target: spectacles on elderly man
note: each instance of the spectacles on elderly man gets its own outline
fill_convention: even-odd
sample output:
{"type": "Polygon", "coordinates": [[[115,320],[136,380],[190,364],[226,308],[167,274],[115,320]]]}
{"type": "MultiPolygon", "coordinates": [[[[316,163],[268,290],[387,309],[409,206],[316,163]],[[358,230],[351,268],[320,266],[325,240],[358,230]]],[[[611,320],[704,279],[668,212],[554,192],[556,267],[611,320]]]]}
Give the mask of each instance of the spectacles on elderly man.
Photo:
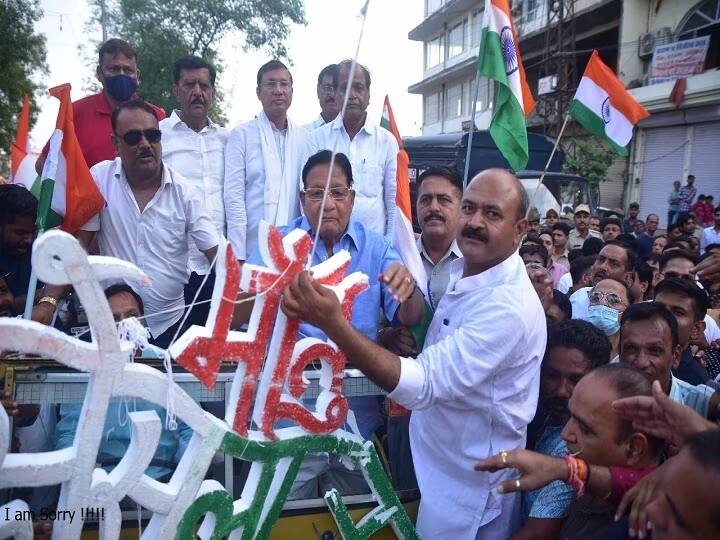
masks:
{"type": "Polygon", "coordinates": [[[335,86],[327,84],[322,84],[324,85],[320,85],[320,89],[325,93],[334,93],[336,89],[335,86]]]}
{"type": "MultiPolygon", "coordinates": [[[[337,187],[328,189],[329,196],[335,200],[342,200],[346,199],[351,191],[351,188],[345,187],[337,187]]],[[[319,188],[312,188],[304,190],[306,198],[311,201],[321,201],[326,193],[326,190],[319,188]]]]}
{"type": "Polygon", "coordinates": [[[598,305],[605,301],[609,307],[616,309],[626,306],[625,302],[614,292],[590,291],[589,290],[588,295],[589,301],[591,305],[598,305]]]}

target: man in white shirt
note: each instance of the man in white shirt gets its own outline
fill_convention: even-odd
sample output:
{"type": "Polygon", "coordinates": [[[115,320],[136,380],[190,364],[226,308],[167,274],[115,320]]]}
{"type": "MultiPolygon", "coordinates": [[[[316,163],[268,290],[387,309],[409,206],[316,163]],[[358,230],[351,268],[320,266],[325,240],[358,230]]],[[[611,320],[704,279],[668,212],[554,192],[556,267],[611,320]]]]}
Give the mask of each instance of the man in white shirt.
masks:
{"type": "MultiPolygon", "coordinates": [[[[223,198],[224,154],[228,131],[207,117],[214,100],[216,69],[210,64],[197,56],[187,56],[176,60],[173,70],[174,82],[172,91],[180,106],[180,110],[174,109],[170,117],[158,123],[162,134],[163,162],[200,189],[204,199],[207,212],[219,235],[225,236],[225,215],[223,198]]],[[[196,301],[210,300],[214,284],[214,276],[204,255],[191,243],[189,263],[190,277],[184,291],[185,303],[189,305],[195,297],[201,284],[206,281],[196,301]]],[[[191,324],[204,325],[209,311],[209,303],[194,306],[188,319],[191,324]]]]}
{"type": "Polygon", "coordinates": [[[306,158],[324,149],[334,150],[345,154],[351,161],[355,183],[356,197],[352,219],[361,222],[374,231],[391,239],[395,214],[396,181],[398,145],[394,137],[390,132],[368,118],[366,111],[370,100],[370,73],[363,65],[356,64],[352,82],[349,78],[352,61],[346,60],[339,64],[338,87],[337,95],[339,100],[343,100],[348,84],[351,87],[344,117],[338,116],[331,122],[317,129],[311,133],[308,147],[305,152],[306,158]]]}
{"type": "Polygon", "coordinates": [[[337,90],[338,82],[338,64],[330,64],[321,70],[318,77],[317,88],[317,97],[322,111],[314,121],[304,126],[310,132],[334,120],[337,116],[340,110],[342,96],[338,96],[337,90]]]}
{"type": "Polygon", "coordinates": [[[163,348],[167,347],[179,328],[184,311],[184,287],[188,279],[188,260],[191,240],[210,262],[214,259],[219,241],[217,232],[206,212],[202,194],[198,188],[162,162],[161,132],[153,110],[147,103],[138,100],[121,104],[112,113],[113,140],[118,156],[115,160],[98,163],[90,171],[106,202],[105,207],[83,227],[77,237],[86,248],[97,233],[100,254],[119,258],[134,263],[149,276],[151,285],[136,289],[145,306],[148,326],[153,337],[152,344],[163,348]]]}
{"type": "Polygon", "coordinates": [[[335,293],[313,281],[308,271],[300,273],[284,292],[282,308],[290,317],[297,317],[321,328],[369,378],[388,391],[390,398],[413,411],[411,419],[411,445],[421,496],[417,527],[421,538],[451,538],[459,540],[509,538],[519,524],[520,497],[501,496],[493,489],[500,481],[512,478],[511,474],[473,473],[473,462],[499,452],[525,446],[527,425],[535,414],[541,363],[546,343],[545,314],[516,249],[526,232],[527,195],[518,180],[508,171],[490,168],[475,177],[463,195],[457,240],[465,258],[457,260],[458,274],[454,275],[430,325],[423,352],[415,359],[399,357],[377,345],[353,329],[343,317],[335,293]]]}
{"type": "Polygon", "coordinates": [[[293,79],[287,67],[281,61],[273,60],[261,66],[258,72],[256,94],[263,108],[256,118],[233,129],[229,135],[225,156],[225,181],[224,194],[228,238],[238,259],[243,262],[257,245],[258,226],[260,221],[264,220],[275,226],[285,226],[300,215],[299,190],[301,169],[304,163],[303,152],[307,142],[308,132],[304,127],[294,124],[287,115],[293,96],[293,79]]]}
{"type": "Polygon", "coordinates": [[[720,205],[714,209],[713,217],[714,219],[714,226],[705,228],[702,233],[700,244],[700,254],[703,256],[707,247],[714,244],[720,244],[720,205]]]}

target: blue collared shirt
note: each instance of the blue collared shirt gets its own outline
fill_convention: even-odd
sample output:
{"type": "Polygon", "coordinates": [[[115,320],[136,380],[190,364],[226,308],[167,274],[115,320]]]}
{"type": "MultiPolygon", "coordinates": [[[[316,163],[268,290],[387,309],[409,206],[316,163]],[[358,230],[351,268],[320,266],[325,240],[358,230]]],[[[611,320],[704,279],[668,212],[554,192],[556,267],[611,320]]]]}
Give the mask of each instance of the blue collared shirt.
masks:
{"type": "MultiPolygon", "coordinates": [[[[362,224],[351,220],[345,232],[332,248],[333,254],[345,249],[349,252],[351,259],[347,275],[357,271],[367,274],[369,281],[369,288],[358,296],[354,305],[351,321],[352,326],[371,340],[376,341],[381,322],[384,316],[388,321],[394,321],[399,304],[387,291],[387,285],[378,281],[378,276],[386,271],[394,262],[401,262],[399,255],[385,238],[362,224]]],[[[380,411],[375,397],[350,398],[349,404],[355,415],[362,436],[366,439],[370,438],[373,431],[381,425],[380,411]]],[[[284,236],[296,228],[304,229],[313,239],[315,234],[306,218],[301,216],[288,226],[279,228],[284,236]]],[[[324,340],[328,337],[318,328],[303,322],[299,329],[301,337],[314,337],[324,340]]],[[[313,265],[317,265],[329,258],[325,243],[319,240],[313,258],[313,265]]],[[[257,248],[250,254],[247,263],[259,265],[264,264],[257,248]]]]}

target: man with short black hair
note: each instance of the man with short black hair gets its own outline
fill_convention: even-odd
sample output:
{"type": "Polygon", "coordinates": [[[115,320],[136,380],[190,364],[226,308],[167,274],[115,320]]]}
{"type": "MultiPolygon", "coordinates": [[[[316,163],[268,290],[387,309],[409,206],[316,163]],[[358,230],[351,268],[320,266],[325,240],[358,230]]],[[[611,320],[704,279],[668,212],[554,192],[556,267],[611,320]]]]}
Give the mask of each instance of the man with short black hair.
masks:
{"type": "Polygon", "coordinates": [[[646,224],[645,231],[637,235],[636,243],[638,256],[641,260],[645,261],[649,260],[652,253],[652,247],[655,239],[655,235],[659,225],[659,215],[652,213],[646,217],[645,226],[646,224]]]}
{"type": "Polygon", "coordinates": [[[616,239],[623,231],[623,222],[619,218],[613,217],[609,217],[601,220],[600,225],[600,231],[602,235],[602,239],[605,243],[616,239]]]}
{"type": "Polygon", "coordinates": [[[7,285],[14,296],[14,308],[18,313],[22,312],[27,294],[31,273],[31,248],[36,235],[36,224],[38,201],[30,192],[21,185],[13,184],[0,184],[0,273],[4,278],[7,285]]]}
{"type": "Polygon", "coordinates": [[[639,211],[640,207],[638,202],[633,202],[629,204],[628,212],[628,216],[623,221],[623,232],[627,234],[634,234],[635,225],[638,220],[639,211]]]}
{"type": "Polygon", "coordinates": [[[631,288],[636,303],[651,299],[653,296],[653,287],[654,273],[653,268],[649,266],[647,262],[636,257],[634,268],[634,274],[633,284],[631,288]]]}
{"type": "Polygon", "coordinates": [[[567,246],[568,238],[572,228],[567,224],[563,222],[557,222],[552,228],[552,233],[555,250],[555,254],[552,256],[554,261],[566,267],[570,268],[570,262],[568,258],[568,254],[569,250],[567,246]]]}
{"type": "MultiPolygon", "coordinates": [[[[229,132],[209,118],[208,113],[214,102],[216,74],[214,66],[198,56],[185,56],[176,61],[173,68],[174,83],[171,91],[181,107],[158,124],[162,134],[163,161],[199,189],[203,196],[207,212],[219,236],[224,236],[226,227],[223,193],[224,189],[225,147],[229,132]]],[[[184,292],[185,303],[190,305],[196,297],[199,303],[211,299],[214,282],[214,271],[209,277],[210,267],[206,258],[191,241],[189,264],[190,277],[184,292]],[[198,295],[198,290],[204,280],[206,284],[198,295]]],[[[205,325],[210,304],[204,303],[193,307],[188,319],[191,324],[205,325]]]]}
{"type": "Polygon", "coordinates": [[[580,204],[575,208],[573,217],[575,228],[571,230],[568,239],[568,249],[582,248],[583,244],[587,238],[592,237],[602,238],[602,234],[589,228],[590,216],[590,207],[586,204],[580,204]]]}
{"type": "Polygon", "coordinates": [[[162,158],[161,132],[152,108],[140,100],[122,103],[112,113],[113,140],[119,157],[96,165],[90,171],[107,205],[78,232],[78,238],[86,248],[97,234],[100,254],[119,258],[134,263],[149,276],[152,285],[138,290],[147,310],[147,323],[153,337],[153,343],[162,348],[167,347],[175,335],[181,331],[180,325],[184,310],[184,289],[188,276],[189,239],[193,241],[210,262],[214,259],[219,241],[217,231],[206,214],[204,197],[197,186],[163,163],[162,158]]]}
{"type": "Polygon", "coordinates": [[[259,68],[256,78],[256,94],[263,110],[251,121],[241,124],[232,130],[229,136],[225,153],[225,183],[224,194],[227,223],[227,236],[237,259],[243,262],[257,245],[258,227],[261,219],[275,226],[285,226],[301,214],[298,192],[303,161],[303,152],[308,140],[309,133],[304,127],[294,124],[287,114],[293,98],[293,78],[288,68],[279,60],[271,60],[259,68]]]}
{"type": "MultiPolygon", "coordinates": [[[[102,86],[102,91],[73,102],[73,120],[78,143],[83,153],[87,166],[91,167],[100,162],[114,159],[117,155],[112,141],[111,116],[113,110],[121,103],[138,98],[136,91],[140,81],[140,72],[137,67],[137,53],[128,42],[117,38],[111,38],[104,42],[98,50],[98,63],[95,74],[102,86]]],[[[49,148],[49,144],[44,148],[35,165],[37,173],[41,175],[49,148]]],[[[155,105],[147,103],[153,110],[158,122],[166,117],[165,112],[155,105]]]]}
{"type": "Polygon", "coordinates": [[[692,204],[698,191],[694,186],[695,176],[690,173],[687,177],[687,182],[685,186],[681,187],[677,195],[678,207],[678,218],[677,222],[691,211],[692,204]]]}
{"type": "Polygon", "coordinates": [[[355,181],[356,199],[353,211],[353,219],[362,222],[376,232],[390,239],[392,234],[396,208],[397,170],[397,155],[399,150],[397,142],[391,133],[369,118],[367,110],[370,100],[371,77],[368,68],[349,59],[338,63],[338,100],[342,98],[350,86],[348,101],[343,117],[338,116],[331,122],[311,132],[305,153],[306,157],[325,149],[343,152],[351,162],[355,181]],[[354,64],[352,81],[349,76],[354,64]]]}
{"type": "Polygon", "coordinates": [[[317,95],[321,110],[316,120],[304,126],[310,132],[334,120],[339,113],[343,96],[339,96],[337,91],[338,83],[338,64],[330,64],[322,69],[318,75],[317,86],[317,95]]]}
{"type": "Polygon", "coordinates": [[[714,225],[706,228],[703,231],[700,242],[700,254],[704,255],[709,245],[720,244],[720,206],[717,206],[714,210],[713,215],[714,225]]]}
{"type": "Polygon", "coordinates": [[[591,274],[592,276],[592,268],[598,256],[582,256],[572,260],[574,261],[570,264],[571,286],[567,289],[567,294],[571,295],[576,291],[583,288],[590,287],[592,284],[591,274]]]}
{"type": "Polygon", "coordinates": [[[698,228],[696,225],[696,216],[692,212],[688,212],[677,219],[677,224],[682,234],[688,236],[698,235],[698,228]]]}

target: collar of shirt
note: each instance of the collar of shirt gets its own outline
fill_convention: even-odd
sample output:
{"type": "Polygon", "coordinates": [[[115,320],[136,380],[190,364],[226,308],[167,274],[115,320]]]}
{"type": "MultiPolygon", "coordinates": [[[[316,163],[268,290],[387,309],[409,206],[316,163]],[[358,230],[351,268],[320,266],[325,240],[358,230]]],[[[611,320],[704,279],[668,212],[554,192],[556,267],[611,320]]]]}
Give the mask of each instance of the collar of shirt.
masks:
{"type": "Polygon", "coordinates": [[[462,254],[454,238],[450,246],[438,263],[434,263],[430,257],[425,249],[424,245],[422,241],[422,234],[416,241],[417,247],[422,257],[423,257],[434,266],[441,263],[451,255],[455,255],[456,258],[461,258],[462,254]]]}
{"type": "MultiPolygon", "coordinates": [[[[129,182],[126,175],[120,158],[116,158],[115,163],[115,169],[113,173],[115,177],[124,181],[128,188],[130,188],[129,182]]],[[[162,175],[161,186],[174,183],[173,182],[171,169],[163,164],[162,167],[162,175]]]]}
{"type": "Polygon", "coordinates": [[[95,109],[98,114],[106,115],[110,116],[112,113],[112,109],[105,93],[104,90],[97,94],[96,93],[97,97],[95,105],[95,109]]]}
{"type": "MultiPolygon", "coordinates": [[[[357,253],[359,246],[359,241],[357,228],[357,224],[351,220],[342,236],[334,243],[333,249],[333,253],[337,253],[340,249],[346,249],[349,247],[353,247],[357,253]]],[[[305,216],[301,216],[294,222],[294,227],[299,228],[305,231],[314,239],[316,233],[312,228],[305,216]]],[[[325,243],[319,238],[320,243],[315,252],[316,260],[320,255],[320,250],[325,251],[325,243]]]]}
{"type": "Polygon", "coordinates": [[[449,286],[448,292],[461,293],[494,286],[500,283],[509,275],[513,275],[518,265],[522,265],[522,260],[517,252],[513,252],[510,256],[496,265],[478,274],[462,277],[464,259],[460,258],[453,262],[453,274],[459,276],[457,280],[449,286]]]}
{"type": "MultiPolygon", "coordinates": [[[[184,121],[180,118],[178,110],[174,109],[171,115],[168,119],[168,124],[172,129],[176,129],[179,125],[188,129],[190,129],[184,121]]],[[[207,120],[207,124],[200,133],[212,130],[216,130],[219,126],[215,123],[208,117],[207,120]]]]}
{"type": "MultiPolygon", "coordinates": [[[[366,111],[365,121],[359,133],[364,131],[370,136],[374,135],[376,130],[378,126],[374,123],[369,121],[369,116],[366,111]]],[[[347,135],[347,131],[345,128],[342,117],[338,113],[338,116],[330,123],[331,129],[336,130],[343,130],[347,135]]]]}

